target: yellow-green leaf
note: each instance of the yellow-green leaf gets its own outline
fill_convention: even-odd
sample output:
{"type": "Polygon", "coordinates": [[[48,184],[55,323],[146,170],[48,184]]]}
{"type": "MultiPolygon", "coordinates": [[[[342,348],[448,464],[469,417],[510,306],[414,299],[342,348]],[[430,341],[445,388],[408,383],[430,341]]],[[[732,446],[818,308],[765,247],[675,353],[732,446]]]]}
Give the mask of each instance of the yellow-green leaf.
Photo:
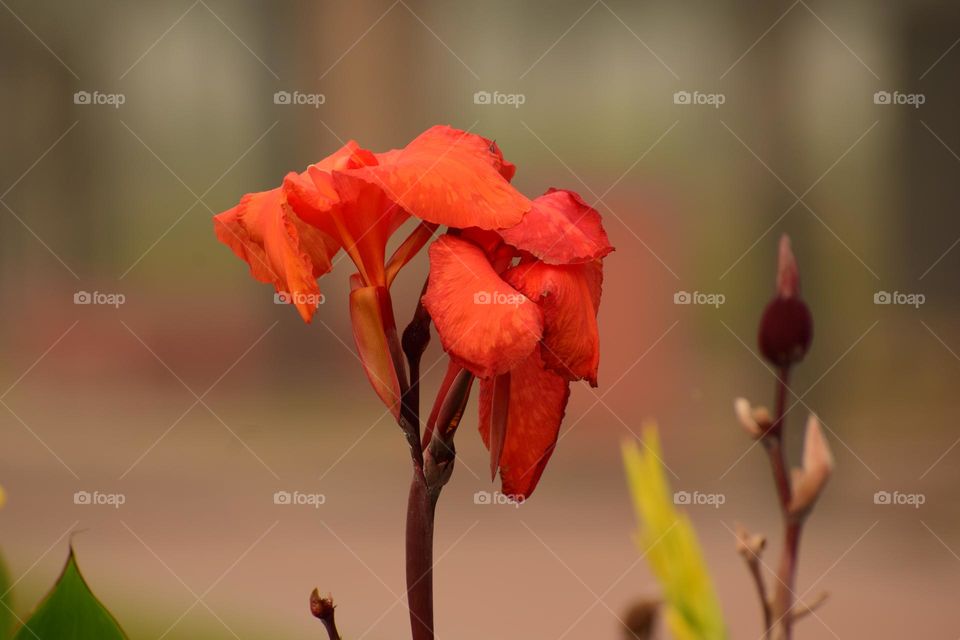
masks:
{"type": "Polygon", "coordinates": [[[675,640],[724,640],[728,637],[721,610],[696,534],[687,516],[674,507],[672,491],[665,474],[659,437],[655,426],[650,425],[644,428],[642,442],[625,442],[623,447],[624,464],[639,524],[636,542],[662,587],[667,625],[675,640]]]}

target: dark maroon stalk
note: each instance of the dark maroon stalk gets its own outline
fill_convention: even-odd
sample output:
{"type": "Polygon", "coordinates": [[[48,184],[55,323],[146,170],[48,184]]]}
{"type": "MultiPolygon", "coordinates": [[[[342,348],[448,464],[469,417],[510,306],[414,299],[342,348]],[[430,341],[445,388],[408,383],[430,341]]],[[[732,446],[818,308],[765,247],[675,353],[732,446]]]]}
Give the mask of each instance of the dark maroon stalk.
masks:
{"type": "Polygon", "coordinates": [[[786,640],[791,640],[794,617],[792,609],[800,537],[802,528],[802,518],[790,512],[790,506],[792,495],[788,466],[783,448],[783,429],[786,411],[786,399],[789,392],[789,366],[783,366],[779,372],[776,395],[776,412],[773,424],[764,439],[774,477],[783,518],[784,538],[777,581],[771,606],[774,627],[779,626],[783,629],[782,637],[786,640]]]}
{"type": "Polygon", "coordinates": [[[433,556],[433,537],[436,500],[430,495],[422,468],[415,467],[409,493],[406,530],[406,572],[407,594],[413,640],[433,640],[433,583],[432,578],[433,556]]]}
{"type": "Polygon", "coordinates": [[[776,411],[774,420],[764,440],[769,455],[779,500],[782,510],[785,515],[788,508],[791,496],[789,473],[783,447],[783,428],[786,411],[786,399],[789,389],[789,367],[785,366],[780,369],[777,381],[776,400],[776,411]]]}
{"type": "MultiPolygon", "coordinates": [[[[434,465],[428,449],[426,459],[423,445],[420,440],[420,363],[430,339],[430,317],[419,300],[414,316],[404,331],[401,342],[409,370],[410,384],[401,400],[401,424],[411,449],[413,471],[408,499],[405,539],[407,596],[413,640],[433,640],[433,540],[436,504],[443,484],[432,482],[434,465]]],[[[423,291],[428,287],[425,281],[423,291]]]]}

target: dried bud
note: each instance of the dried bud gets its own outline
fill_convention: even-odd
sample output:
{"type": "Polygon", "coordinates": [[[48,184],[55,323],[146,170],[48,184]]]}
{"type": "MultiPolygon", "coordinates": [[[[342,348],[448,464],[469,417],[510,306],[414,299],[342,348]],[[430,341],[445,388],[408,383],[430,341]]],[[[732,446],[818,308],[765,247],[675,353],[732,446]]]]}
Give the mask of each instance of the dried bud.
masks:
{"type": "Polygon", "coordinates": [[[760,534],[750,534],[746,528],[738,524],[736,533],[737,541],[737,549],[741,556],[748,560],[759,559],[760,556],[766,545],[766,538],[760,534]]]}
{"type": "Polygon", "coordinates": [[[810,311],[799,295],[799,277],[797,265],[788,236],[783,234],[780,242],[777,281],[777,294],[764,310],[760,326],[758,340],[761,352],[770,362],[779,367],[785,367],[802,360],[808,349],[813,335],[813,323],[810,311]]]}
{"type": "Polygon", "coordinates": [[[744,398],[737,398],[734,403],[735,413],[741,424],[750,436],[757,439],[763,436],[770,428],[772,424],[772,419],[768,410],[764,407],[751,407],[749,401],[744,398]]]}
{"type": "Polygon", "coordinates": [[[815,415],[811,415],[807,423],[804,444],[802,468],[793,470],[792,496],[789,508],[790,513],[797,515],[809,511],[821,494],[833,470],[834,462],[829,446],[822,432],[819,420],[815,415]]]}
{"type": "Polygon", "coordinates": [[[310,607],[312,615],[322,620],[328,618],[332,618],[335,607],[333,603],[332,596],[321,597],[317,588],[312,591],[310,598],[310,607]]]}
{"type": "Polygon", "coordinates": [[[342,640],[335,622],[335,606],[333,602],[332,596],[328,594],[327,597],[321,597],[316,587],[312,592],[310,598],[310,605],[311,613],[323,623],[330,640],[342,640]]]}
{"type": "Polygon", "coordinates": [[[629,640],[649,640],[653,637],[659,605],[658,601],[646,599],[639,601],[632,606],[624,616],[624,639],[629,640]]]}

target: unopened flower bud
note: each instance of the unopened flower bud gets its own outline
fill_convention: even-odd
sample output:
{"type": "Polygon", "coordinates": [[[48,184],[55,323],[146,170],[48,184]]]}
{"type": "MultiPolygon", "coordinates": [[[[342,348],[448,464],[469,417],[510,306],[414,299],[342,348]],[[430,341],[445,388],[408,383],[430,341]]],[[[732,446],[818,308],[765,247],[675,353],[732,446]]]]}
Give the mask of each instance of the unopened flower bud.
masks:
{"type": "Polygon", "coordinates": [[[779,367],[785,367],[802,360],[808,349],[813,335],[813,323],[810,311],[799,295],[799,277],[797,265],[788,236],[783,234],[780,242],[777,281],[777,293],[764,310],[760,325],[758,340],[760,349],[767,360],[779,367]]]}
{"type": "Polygon", "coordinates": [[[828,444],[823,434],[819,420],[814,414],[808,420],[805,434],[803,456],[801,469],[795,469],[793,473],[792,494],[789,511],[794,514],[800,514],[809,510],[819,497],[831,475],[834,465],[833,457],[828,444]]]}

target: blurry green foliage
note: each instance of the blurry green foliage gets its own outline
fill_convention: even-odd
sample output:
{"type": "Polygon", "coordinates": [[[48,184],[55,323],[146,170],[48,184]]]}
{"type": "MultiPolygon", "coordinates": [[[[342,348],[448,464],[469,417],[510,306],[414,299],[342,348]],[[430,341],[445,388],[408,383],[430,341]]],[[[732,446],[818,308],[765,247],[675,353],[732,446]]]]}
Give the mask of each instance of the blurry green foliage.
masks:
{"type": "Polygon", "coordinates": [[[628,481],[639,523],[639,530],[636,541],[663,590],[666,623],[675,640],[725,640],[728,636],[719,602],[715,592],[694,530],[687,516],[677,511],[673,501],[673,493],[665,475],[658,432],[654,426],[646,426],[640,443],[630,441],[623,444],[623,455],[628,481]]]}

